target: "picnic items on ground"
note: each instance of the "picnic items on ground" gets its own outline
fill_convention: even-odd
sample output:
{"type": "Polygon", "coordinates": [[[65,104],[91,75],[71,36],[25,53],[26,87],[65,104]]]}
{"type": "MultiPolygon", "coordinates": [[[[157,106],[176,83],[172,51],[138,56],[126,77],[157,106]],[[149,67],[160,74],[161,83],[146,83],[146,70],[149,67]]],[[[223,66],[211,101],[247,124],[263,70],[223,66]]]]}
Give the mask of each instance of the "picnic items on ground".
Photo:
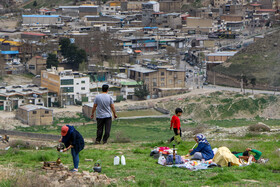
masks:
{"type": "Polygon", "coordinates": [[[115,156],[114,159],[114,165],[119,165],[120,163],[120,157],[119,156],[115,156]]]}
{"type": "Polygon", "coordinates": [[[122,155],[121,158],[121,163],[122,165],[126,165],[126,161],[124,155],[122,155]]]}

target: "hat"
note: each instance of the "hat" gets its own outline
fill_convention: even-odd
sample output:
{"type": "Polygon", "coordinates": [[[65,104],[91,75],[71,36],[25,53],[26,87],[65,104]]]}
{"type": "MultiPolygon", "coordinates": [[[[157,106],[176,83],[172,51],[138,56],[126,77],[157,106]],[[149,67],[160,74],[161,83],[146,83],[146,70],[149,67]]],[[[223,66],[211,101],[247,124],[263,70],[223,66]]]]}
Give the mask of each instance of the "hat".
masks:
{"type": "Polygon", "coordinates": [[[65,126],[64,125],[61,129],[61,134],[62,136],[66,136],[69,129],[69,127],[65,126]]]}

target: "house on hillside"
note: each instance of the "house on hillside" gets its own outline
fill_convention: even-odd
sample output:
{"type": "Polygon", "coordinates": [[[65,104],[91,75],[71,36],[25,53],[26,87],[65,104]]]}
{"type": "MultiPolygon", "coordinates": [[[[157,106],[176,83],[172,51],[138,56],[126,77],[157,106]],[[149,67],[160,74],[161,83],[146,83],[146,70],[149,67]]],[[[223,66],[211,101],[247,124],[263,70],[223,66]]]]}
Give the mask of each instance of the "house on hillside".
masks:
{"type": "Polygon", "coordinates": [[[26,105],[19,107],[16,114],[16,118],[29,125],[52,125],[53,121],[53,110],[42,106],[32,105],[26,105]]]}

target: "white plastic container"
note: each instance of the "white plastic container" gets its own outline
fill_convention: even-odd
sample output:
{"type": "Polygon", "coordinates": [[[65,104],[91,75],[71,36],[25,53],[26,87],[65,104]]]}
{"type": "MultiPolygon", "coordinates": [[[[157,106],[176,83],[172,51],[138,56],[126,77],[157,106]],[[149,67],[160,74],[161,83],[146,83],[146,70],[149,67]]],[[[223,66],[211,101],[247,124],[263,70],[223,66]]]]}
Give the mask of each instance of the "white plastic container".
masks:
{"type": "Polygon", "coordinates": [[[160,152],[160,155],[158,159],[158,164],[163,165],[167,164],[166,163],[166,160],[164,156],[162,156],[162,152],[160,152]]]}
{"type": "Polygon", "coordinates": [[[121,163],[122,165],[126,165],[126,161],[124,155],[122,155],[121,158],[121,163]]]}
{"type": "Polygon", "coordinates": [[[119,156],[115,156],[114,159],[114,165],[119,165],[120,163],[120,157],[119,156]]]}

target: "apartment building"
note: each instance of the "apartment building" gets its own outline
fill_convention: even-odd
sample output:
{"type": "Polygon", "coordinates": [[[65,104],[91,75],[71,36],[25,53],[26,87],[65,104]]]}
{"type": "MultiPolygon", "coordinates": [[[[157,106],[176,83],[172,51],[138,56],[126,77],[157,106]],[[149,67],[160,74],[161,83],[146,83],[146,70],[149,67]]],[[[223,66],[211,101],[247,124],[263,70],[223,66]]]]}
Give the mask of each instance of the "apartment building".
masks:
{"type": "Polygon", "coordinates": [[[59,68],[52,67],[52,69],[48,69],[41,72],[41,86],[48,88],[51,92],[58,94],[59,98],[58,98],[61,106],[68,105],[74,105],[77,101],[88,102],[88,98],[90,94],[90,91],[89,86],[90,80],[89,76],[86,75],[78,72],[74,72],[71,70],[64,70],[64,68],[58,67],[59,68]]]}
{"type": "Polygon", "coordinates": [[[163,96],[164,95],[159,93],[164,92],[172,90],[180,90],[185,88],[185,70],[175,69],[174,69],[169,66],[159,66],[148,64],[150,65],[144,66],[138,65],[134,65],[128,69],[128,77],[131,79],[138,81],[144,81],[144,82],[147,86],[151,97],[163,96]]]}

